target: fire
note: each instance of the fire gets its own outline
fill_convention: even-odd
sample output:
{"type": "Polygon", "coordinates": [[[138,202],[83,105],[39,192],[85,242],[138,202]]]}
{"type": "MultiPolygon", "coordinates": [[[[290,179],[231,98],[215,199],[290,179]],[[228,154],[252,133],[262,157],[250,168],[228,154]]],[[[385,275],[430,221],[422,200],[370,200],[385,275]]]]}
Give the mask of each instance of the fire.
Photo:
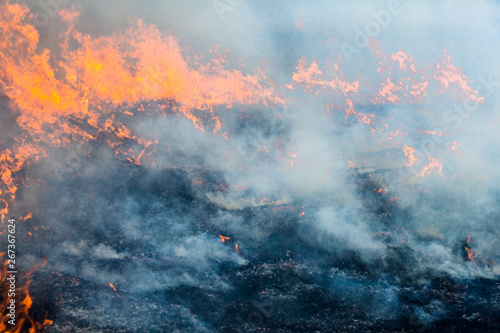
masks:
{"type": "Polygon", "coordinates": [[[402,131],[399,129],[395,130],[397,131],[392,131],[385,133],[386,137],[380,140],[379,141],[380,144],[384,144],[388,143],[390,147],[390,145],[396,145],[400,144],[400,139],[403,135],[402,131]]]}
{"type": "Polygon", "coordinates": [[[269,205],[274,204],[274,200],[273,202],[272,200],[268,198],[264,198],[260,200],[260,203],[264,205],[269,205]]]}
{"type": "Polygon", "coordinates": [[[32,214],[30,211],[29,213],[25,215],[26,216],[20,218],[19,220],[21,221],[31,219],[33,215],[32,214]]]}
{"type": "Polygon", "coordinates": [[[473,254],[473,250],[470,249],[466,247],[464,247],[467,252],[468,256],[469,259],[474,263],[475,263],[473,254]]]}
{"type": "Polygon", "coordinates": [[[174,101],[173,108],[179,114],[191,120],[196,128],[204,130],[203,119],[192,111],[194,110],[204,111],[213,123],[213,133],[219,132],[221,125],[220,120],[214,113],[214,108],[220,105],[230,106],[236,103],[243,104],[262,104],[283,103],[282,99],[273,96],[273,89],[264,85],[267,79],[261,72],[255,75],[245,75],[237,71],[228,71],[224,69],[224,59],[217,48],[212,51],[215,57],[211,62],[191,67],[181,55],[181,48],[172,36],[165,37],[154,27],[139,21],[136,28],[108,37],[93,39],[75,32],[73,25],[69,27],[68,39],[74,39],[85,46],[80,51],[74,52],[67,49],[66,61],[63,65],[67,73],[66,82],[73,83],[80,72],[81,84],[92,92],[86,94],[89,103],[109,103],[115,106],[126,104],[132,104],[145,100],[174,101]],[[133,72],[129,67],[130,58],[137,65],[133,72]],[[125,45],[131,51],[125,51],[125,45]]]}
{"type": "MultiPolygon", "coordinates": [[[[284,99],[278,97],[269,81],[262,72],[251,75],[224,68],[224,55],[217,48],[212,51],[213,57],[206,63],[188,63],[181,54],[181,49],[175,37],[162,35],[157,28],[139,21],[136,27],[110,36],[93,39],[89,36],[78,32],[75,27],[79,13],[63,9],[60,14],[68,29],[60,41],[62,52],[60,61],[54,61],[50,51],[37,52],[39,36],[34,26],[28,24],[30,15],[26,6],[7,2],[0,4],[0,35],[5,37],[1,41],[0,70],[4,75],[0,81],[0,91],[10,98],[11,107],[19,112],[17,124],[32,137],[35,144],[21,142],[14,150],[5,150],[0,156],[1,178],[11,195],[18,189],[11,176],[27,162],[43,155],[44,151],[40,144],[47,143],[55,147],[67,144],[73,139],[95,140],[98,132],[113,134],[119,141],[134,140],[141,147],[136,156],[126,156],[131,163],[142,164],[141,158],[155,150],[151,147],[154,142],[139,137],[125,124],[115,120],[115,115],[110,111],[121,105],[134,105],[143,101],[160,101],[159,113],[168,106],[174,113],[192,121],[194,126],[203,131],[209,125],[215,134],[221,129],[222,123],[215,113],[215,109],[220,106],[231,107],[236,104],[284,105],[284,99]],[[82,45],[76,50],[69,46],[76,43],[82,45]],[[74,120],[90,126],[76,126],[74,120]],[[48,133],[43,126],[50,128],[48,133]]],[[[8,206],[15,198],[3,199],[2,220],[8,211],[8,206]]],[[[108,141],[110,147],[117,147],[116,142],[108,141]]],[[[123,114],[133,115],[130,111],[122,111],[123,114]]],[[[132,153],[120,151],[124,156],[132,153]]]]}
{"type": "MultiPolygon", "coordinates": [[[[46,319],[42,322],[37,322],[30,316],[29,311],[33,303],[33,302],[29,293],[29,286],[31,282],[30,276],[36,271],[47,264],[46,258],[43,262],[32,267],[29,271],[25,273],[23,277],[26,281],[24,285],[21,286],[17,285],[15,290],[16,296],[16,300],[20,300],[24,295],[24,299],[18,303],[16,301],[16,325],[12,326],[6,322],[11,318],[6,310],[9,301],[9,297],[5,297],[0,303],[3,315],[0,321],[0,332],[13,333],[28,332],[33,333],[38,332],[45,327],[52,324],[51,320],[46,319]]],[[[7,278],[8,277],[7,270],[7,264],[5,264],[1,276],[1,288],[4,295],[8,295],[9,284],[7,278]]],[[[1,257],[6,253],[0,253],[1,257]]]]}
{"type": "Polygon", "coordinates": [[[420,130],[415,130],[418,132],[425,133],[438,136],[443,136],[444,134],[445,133],[436,132],[436,131],[420,130]]]}
{"type": "MultiPolygon", "coordinates": [[[[300,85],[304,86],[305,90],[316,95],[327,92],[343,97],[344,101],[342,107],[346,113],[345,118],[347,119],[350,115],[354,116],[360,121],[368,125],[372,123],[373,114],[361,113],[355,110],[352,98],[355,94],[359,93],[360,80],[357,79],[352,82],[348,81],[339,66],[340,60],[334,64],[331,81],[326,78],[324,73],[320,70],[317,62],[314,60],[308,68],[307,63],[305,58],[301,58],[296,67],[296,71],[292,77],[293,81],[300,85]]],[[[332,108],[336,109],[341,106],[336,105],[332,108]]]]}
{"type": "Polygon", "coordinates": [[[418,177],[426,177],[433,173],[433,172],[437,172],[440,176],[444,178],[442,173],[443,167],[442,162],[437,158],[431,156],[427,156],[428,162],[427,164],[423,166],[421,171],[415,171],[415,164],[420,162],[419,156],[415,154],[415,148],[410,147],[405,144],[403,151],[405,155],[405,160],[406,158],[405,165],[411,167],[412,167],[413,173],[418,177]]]}
{"type": "Polygon", "coordinates": [[[15,173],[19,172],[29,160],[36,161],[42,153],[37,150],[34,145],[21,143],[21,145],[15,146],[13,150],[7,149],[0,155],[0,200],[3,205],[0,204],[0,216],[3,225],[5,217],[9,211],[9,203],[13,203],[15,199],[19,184],[15,181],[15,173]]]}
{"type": "MultiPolygon", "coordinates": [[[[15,200],[19,184],[15,176],[27,163],[34,162],[45,155],[45,146],[60,147],[75,141],[93,141],[99,133],[107,133],[106,143],[117,151],[115,156],[123,156],[131,163],[140,165],[155,150],[154,146],[157,142],[139,137],[127,124],[117,120],[115,107],[125,105],[131,107],[145,101],[158,101],[160,113],[168,107],[174,114],[189,119],[201,132],[209,128],[213,134],[218,133],[223,125],[215,113],[218,107],[229,108],[236,104],[285,105],[284,100],[276,94],[272,85],[263,72],[248,74],[224,68],[224,56],[214,49],[212,59],[205,63],[188,63],[181,54],[181,48],[174,37],[162,35],[157,28],[139,21],[135,27],[108,37],[94,39],[77,31],[75,25],[78,19],[78,12],[63,10],[60,14],[68,29],[59,42],[62,50],[59,60],[48,50],[37,51],[39,36],[34,26],[28,23],[31,15],[26,6],[3,1],[0,5],[0,65],[0,92],[9,98],[10,107],[18,115],[16,120],[20,130],[13,146],[0,152],[0,213],[2,224],[15,200]],[[120,143],[126,141],[133,141],[142,148],[123,150],[120,143]],[[76,50],[69,46],[76,44],[81,46],[76,50]]],[[[33,332],[52,323],[49,319],[42,324],[35,323],[27,314],[32,303],[26,284],[26,297],[20,305],[19,332],[23,325],[22,320],[29,320],[33,332]]],[[[6,331],[5,321],[1,321],[1,331],[6,331]]],[[[128,116],[135,116],[131,111],[121,111],[128,116]]],[[[221,235],[222,242],[231,239],[221,235]]],[[[143,112],[144,106],[140,106],[137,112],[143,112]]],[[[21,221],[32,217],[29,213],[21,221]]]]}
{"type": "Polygon", "coordinates": [[[408,166],[411,166],[420,161],[420,160],[417,155],[414,154],[415,151],[416,150],[411,147],[410,147],[405,144],[404,148],[403,149],[405,156],[406,162],[404,163],[408,166]]]}
{"type": "MultiPolygon", "coordinates": [[[[467,252],[467,255],[470,261],[472,261],[473,264],[475,264],[475,258],[474,260],[473,250],[468,248],[467,246],[464,246],[464,248],[467,252]]],[[[468,235],[467,241],[466,242],[468,246],[469,244],[471,239],[471,235],[468,235]]]]}
{"type": "Polygon", "coordinates": [[[420,177],[425,177],[436,171],[441,177],[442,175],[442,163],[437,159],[430,156],[427,158],[429,159],[429,163],[425,166],[423,167],[422,171],[418,173],[416,171],[415,174],[420,177]]]}
{"type": "Polygon", "coordinates": [[[441,92],[446,91],[451,91],[457,99],[462,100],[464,95],[467,102],[471,102],[484,103],[484,97],[478,97],[478,92],[469,86],[469,78],[463,74],[461,69],[454,66],[451,62],[451,57],[445,49],[441,59],[441,63],[436,63],[434,74],[435,78],[441,87],[441,92]]]}
{"type": "Polygon", "coordinates": [[[53,321],[48,319],[45,319],[43,325],[43,327],[45,327],[49,326],[53,324],[53,321]]]}
{"type": "Polygon", "coordinates": [[[221,240],[221,242],[225,242],[230,240],[232,238],[224,236],[223,236],[219,234],[219,236],[221,240]]]}
{"type": "MultiPolygon", "coordinates": [[[[222,112],[239,105],[257,105],[286,107],[289,100],[281,95],[273,82],[261,70],[251,73],[226,68],[226,52],[216,45],[210,52],[209,59],[202,63],[185,56],[184,51],[175,37],[162,34],[157,27],[139,20],[132,28],[103,37],[94,38],[77,30],[78,11],[62,10],[59,15],[68,28],[59,39],[60,52],[40,49],[38,32],[30,22],[31,15],[25,5],[11,3],[7,0],[0,3],[0,93],[8,97],[19,131],[14,135],[11,147],[0,150],[0,215],[2,224],[14,205],[21,182],[18,175],[26,166],[46,156],[48,147],[59,148],[75,142],[94,141],[101,135],[117,157],[136,165],[146,164],[158,145],[158,139],[141,137],[126,120],[149,112],[149,101],[159,105],[152,112],[156,115],[182,117],[189,120],[194,128],[228,139],[228,132],[223,132],[224,124],[219,117],[222,112]]],[[[312,95],[326,95],[333,101],[324,108],[332,113],[338,111],[347,118],[353,118],[367,126],[373,135],[386,135],[379,143],[390,142],[401,149],[403,130],[389,131],[390,126],[377,124],[378,118],[373,113],[360,112],[356,105],[362,96],[377,105],[386,104],[422,103],[433,83],[439,86],[439,94],[450,92],[458,99],[464,99],[468,102],[483,103],[484,99],[470,86],[471,80],[454,64],[446,50],[431,72],[418,64],[412,56],[402,50],[385,56],[375,42],[370,47],[379,64],[376,83],[365,84],[361,76],[350,80],[341,68],[341,58],[326,69],[321,69],[318,61],[303,58],[298,61],[290,82],[283,85],[292,92],[299,86],[312,95]],[[364,93],[362,87],[372,85],[372,93],[364,93]]],[[[417,177],[426,177],[433,173],[443,176],[443,161],[438,157],[416,155],[415,149],[404,144],[405,165],[414,168],[417,162],[428,161],[419,171],[412,169],[417,177]]],[[[29,324],[31,333],[53,323],[47,319],[42,323],[36,323],[28,314],[33,302],[28,292],[30,272],[27,276],[28,282],[19,290],[26,295],[20,304],[18,332],[29,324]]],[[[300,166],[295,150],[277,144],[278,149],[282,150],[281,160],[291,167],[300,166]]],[[[261,145],[257,152],[272,155],[272,146],[261,145]]],[[[263,205],[280,204],[279,200],[264,198],[259,201],[263,205]]],[[[455,141],[448,144],[450,151],[457,152],[461,144],[455,141]]],[[[416,130],[430,135],[443,136],[439,131],[416,130]]],[[[205,179],[193,179],[192,185],[199,186],[205,184],[205,179]]],[[[465,246],[469,259],[475,264],[473,251],[465,246]]],[[[4,317],[0,323],[0,331],[8,331],[4,317]]],[[[219,234],[221,242],[232,243],[231,238],[219,234]]],[[[235,191],[245,192],[249,187],[236,185],[235,191]]],[[[376,186],[375,193],[387,193],[386,189],[376,186]]],[[[33,217],[32,212],[19,219],[24,221],[33,217]]],[[[220,184],[221,191],[227,191],[230,185],[220,184]]],[[[298,21],[295,25],[302,30],[304,22],[298,21]]],[[[5,283],[6,273],[5,266],[1,281],[5,283]]],[[[274,208],[274,212],[294,208],[274,208]]],[[[356,164],[348,160],[350,168],[355,168],[356,164]]],[[[389,198],[388,203],[396,202],[397,198],[389,198]]],[[[115,285],[108,284],[116,292],[115,285]]]]}

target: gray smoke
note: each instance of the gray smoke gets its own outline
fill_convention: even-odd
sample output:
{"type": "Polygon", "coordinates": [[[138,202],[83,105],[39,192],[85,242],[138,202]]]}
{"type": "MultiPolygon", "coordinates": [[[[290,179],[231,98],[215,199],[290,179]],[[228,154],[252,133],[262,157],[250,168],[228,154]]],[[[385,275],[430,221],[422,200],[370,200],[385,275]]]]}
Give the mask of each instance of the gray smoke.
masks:
{"type": "MultiPolygon", "coordinates": [[[[214,44],[230,51],[230,67],[252,75],[260,68],[275,82],[276,93],[285,97],[286,105],[219,106],[214,112],[222,120],[222,130],[216,134],[195,129],[192,122],[178,115],[156,116],[154,102],[128,125],[138,137],[159,140],[147,163],[139,167],[114,157],[114,151],[98,139],[82,147],[75,144],[59,149],[48,148],[48,156],[28,169],[29,178],[45,180],[23,190],[18,207],[36,207],[33,220],[51,231],[37,233],[36,255],[49,257],[49,268],[97,285],[115,284],[119,290],[135,295],[192,286],[218,294],[235,288],[226,271],[244,267],[264,252],[281,259],[289,250],[294,261],[304,259],[305,271],[332,270],[325,258],[356,258],[373,273],[385,276],[398,269],[397,277],[442,275],[453,279],[498,278],[499,267],[490,265],[488,260],[500,261],[498,217],[499,157],[498,71],[497,42],[500,5],[497,1],[313,1],[74,1],[82,12],[76,28],[92,36],[109,35],[112,31],[135,25],[138,19],[157,26],[162,33],[175,36],[187,56],[192,50],[205,55],[214,44]],[[372,97],[378,93],[382,79],[375,47],[360,44],[360,36],[369,31],[378,42],[381,54],[388,56],[401,51],[411,55],[429,83],[428,94],[418,103],[373,104],[372,97]],[[333,78],[333,63],[337,62],[348,83],[360,78],[360,92],[351,95],[356,111],[376,114],[370,127],[345,114],[344,96],[328,88],[312,94],[292,80],[299,59],[304,58],[308,67],[315,60],[327,79],[333,78]],[[445,51],[485,102],[472,104],[448,91],[440,94],[433,70],[445,51]],[[406,167],[402,145],[386,145],[387,133],[399,131],[399,140],[416,149],[421,161],[414,169],[420,171],[428,161],[425,156],[439,157],[444,171],[417,178],[411,167],[406,167]],[[469,234],[477,263],[465,260],[463,245],[469,234]],[[449,149],[452,142],[460,143],[457,154],[449,149]],[[378,204],[386,209],[385,215],[375,210],[378,204]],[[218,234],[232,238],[223,244],[218,234]],[[445,133],[438,137],[421,131],[445,133]]],[[[350,286],[354,278],[333,270],[328,281],[317,282],[362,303],[369,284],[386,296],[372,298],[371,309],[387,299],[378,313],[387,316],[397,305],[397,281],[379,285],[368,278],[350,286]],[[362,290],[356,297],[351,290],[362,290]]],[[[56,17],[40,28],[41,47],[50,47],[60,23],[56,17]]],[[[180,301],[178,308],[170,309],[171,320],[193,320],[188,306],[180,301]]],[[[214,328],[201,320],[185,324],[195,330],[210,331],[214,328]]],[[[27,1],[34,12],[43,10],[39,2],[27,1]]],[[[430,322],[424,308],[419,320],[430,322]]],[[[390,73],[396,81],[406,74],[390,73]]],[[[176,302],[165,300],[170,308],[176,302]]],[[[161,322],[161,316],[149,320],[161,322]]]]}

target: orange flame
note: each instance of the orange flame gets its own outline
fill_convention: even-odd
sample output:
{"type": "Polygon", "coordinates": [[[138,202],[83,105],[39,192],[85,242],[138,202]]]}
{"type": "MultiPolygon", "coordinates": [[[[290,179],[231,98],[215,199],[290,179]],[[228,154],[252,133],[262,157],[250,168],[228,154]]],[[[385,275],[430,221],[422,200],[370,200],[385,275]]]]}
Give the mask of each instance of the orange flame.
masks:
{"type": "Polygon", "coordinates": [[[439,136],[443,136],[444,134],[445,133],[436,132],[436,131],[420,130],[416,130],[416,132],[426,133],[429,134],[439,136]]]}
{"type": "Polygon", "coordinates": [[[425,166],[423,168],[421,172],[420,173],[414,172],[417,176],[421,177],[425,177],[431,174],[432,172],[437,171],[439,175],[443,176],[442,175],[442,163],[437,159],[430,156],[427,158],[429,159],[429,163],[425,166]]]}
{"type": "Polygon", "coordinates": [[[405,156],[406,160],[405,164],[408,166],[411,166],[420,161],[418,157],[414,153],[415,151],[416,150],[411,147],[410,147],[405,144],[404,148],[403,149],[405,156]]]}
{"type": "Polygon", "coordinates": [[[30,211],[29,213],[25,215],[26,216],[20,218],[21,221],[25,220],[30,219],[32,218],[32,214],[30,211]]]}
{"type": "Polygon", "coordinates": [[[466,247],[464,247],[467,252],[468,256],[469,259],[474,262],[473,250],[470,249],[466,247]]]}
{"type": "Polygon", "coordinates": [[[231,239],[230,237],[223,236],[219,234],[219,238],[220,237],[222,242],[225,242],[231,239]]]}
{"type": "MultiPolygon", "coordinates": [[[[29,286],[31,282],[30,277],[34,272],[40,268],[45,266],[47,262],[46,258],[43,262],[32,267],[23,277],[26,281],[25,285],[19,286],[15,289],[16,299],[20,299],[24,294],[24,299],[19,303],[16,302],[16,325],[12,326],[7,322],[11,319],[7,307],[10,301],[11,297],[5,297],[0,303],[3,315],[0,321],[0,331],[8,333],[18,333],[27,331],[31,333],[39,332],[42,328],[52,324],[52,320],[45,319],[43,323],[37,322],[29,315],[29,311],[33,303],[33,302],[29,293],[29,286]]],[[[1,288],[4,295],[9,295],[10,282],[7,279],[7,265],[5,265],[1,276],[1,288]]],[[[19,279],[19,275],[15,278],[19,279]]]]}
{"type": "MultiPolygon", "coordinates": [[[[467,246],[464,246],[464,248],[467,252],[467,255],[470,261],[475,265],[475,259],[474,257],[473,250],[468,248],[467,246]]],[[[468,246],[469,244],[471,239],[471,235],[468,235],[468,238],[466,242],[468,246]]]]}
{"type": "Polygon", "coordinates": [[[355,110],[352,98],[353,94],[359,93],[359,87],[360,83],[358,78],[352,82],[346,81],[344,74],[339,65],[340,59],[333,67],[333,78],[330,80],[326,79],[324,73],[320,70],[317,62],[313,61],[309,67],[307,67],[305,58],[301,58],[296,67],[297,72],[293,74],[292,78],[295,82],[304,86],[305,90],[317,95],[318,94],[326,91],[330,91],[344,98],[343,108],[346,113],[345,117],[346,119],[351,115],[356,117],[359,121],[368,125],[372,123],[373,114],[365,113],[361,113],[355,110]]]}
{"type": "Polygon", "coordinates": [[[467,102],[471,102],[484,103],[484,97],[478,97],[478,92],[469,86],[469,78],[463,74],[461,69],[452,65],[450,56],[445,50],[441,59],[441,63],[436,64],[434,72],[434,76],[440,85],[442,92],[448,90],[454,93],[457,99],[461,99],[464,95],[467,102]]]}

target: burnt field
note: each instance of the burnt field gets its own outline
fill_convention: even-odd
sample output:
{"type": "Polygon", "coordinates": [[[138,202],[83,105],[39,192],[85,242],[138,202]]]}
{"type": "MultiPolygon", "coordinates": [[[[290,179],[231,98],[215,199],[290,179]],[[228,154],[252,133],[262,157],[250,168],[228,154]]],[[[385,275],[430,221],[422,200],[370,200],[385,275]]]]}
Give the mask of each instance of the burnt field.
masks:
{"type": "Polygon", "coordinates": [[[129,332],[499,332],[500,272],[500,185],[498,63],[497,51],[499,2],[490,0],[471,3],[451,1],[296,1],[159,1],[8,0],[0,3],[0,260],[0,332],[129,332]]]}
{"type": "Polygon", "coordinates": [[[370,332],[497,331],[500,302],[500,280],[487,276],[495,266],[485,258],[469,259],[465,246],[474,249],[474,238],[467,245],[467,235],[457,241],[452,254],[462,269],[482,273],[485,277],[459,278],[421,266],[421,254],[413,248],[440,242],[439,236],[423,235],[412,229],[411,216],[386,194],[373,191],[377,186],[368,174],[353,174],[351,187],[362,195],[366,218],[373,222],[370,234],[388,247],[384,258],[370,258],[370,254],[346,249],[346,235],[318,234],[315,225],[318,212],[327,209],[344,210],[335,198],[324,198],[321,203],[308,199],[287,203],[260,203],[255,207],[227,210],[206,199],[208,195],[228,191],[220,174],[198,170],[187,171],[174,169],[152,172],[123,163],[110,168],[93,158],[77,163],[63,179],[49,181],[38,188],[34,199],[39,205],[34,218],[21,227],[27,231],[40,227],[36,235],[19,240],[36,246],[23,247],[21,260],[28,262],[50,257],[49,265],[33,274],[30,291],[33,302],[33,318],[42,321],[47,312],[55,323],[46,332],[177,332],[342,332],[357,331],[370,332]]]}

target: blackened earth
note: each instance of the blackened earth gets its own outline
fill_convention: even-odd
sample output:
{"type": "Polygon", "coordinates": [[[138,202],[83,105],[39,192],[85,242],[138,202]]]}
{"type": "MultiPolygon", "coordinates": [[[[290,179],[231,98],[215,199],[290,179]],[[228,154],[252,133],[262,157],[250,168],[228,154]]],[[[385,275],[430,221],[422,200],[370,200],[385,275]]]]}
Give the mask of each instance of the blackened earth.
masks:
{"type": "MultiPolygon", "coordinates": [[[[19,201],[28,207],[35,207],[34,218],[21,225],[18,234],[27,235],[18,240],[20,262],[35,263],[47,256],[48,264],[33,274],[29,292],[33,300],[32,317],[42,322],[46,313],[53,322],[44,332],[449,332],[498,332],[500,328],[500,279],[459,279],[429,271],[414,271],[416,256],[406,244],[394,240],[389,232],[380,234],[391,250],[389,258],[366,263],[355,251],[325,249],[318,241],[307,236],[312,214],[322,203],[309,200],[278,205],[271,204],[228,211],[207,199],[205,193],[224,193],[226,189],[222,174],[194,168],[185,170],[175,168],[154,171],[125,162],[109,165],[97,155],[68,167],[60,174],[54,174],[52,168],[25,170],[27,179],[45,179],[19,191],[19,201]],[[214,244],[232,257],[244,259],[241,263],[222,257],[201,258],[198,265],[195,252],[206,244],[214,244]],[[262,230],[263,237],[225,230],[219,219],[231,219],[249,229],[262,230]],[[188,257],[193,255],[194,259],[173,255],[170,246],[189,244],[190,237],[200,240],[193,249],[185,248],[188,257]],[[218,234],[232,238],[222,244],[218,234]],[[112,249],[113,255],[94,255],[112,249]],[[38,227],[31,238],[26,232],[38,227]]],[[[353,176],[353,184],[361,191],[374,219],[381,219],[390,231],[394,217],[406,214],[382,195],[374,194],[367,175],[353,176]]],[[[463,265],[472,265],[464,254],[463,265]]]]}

